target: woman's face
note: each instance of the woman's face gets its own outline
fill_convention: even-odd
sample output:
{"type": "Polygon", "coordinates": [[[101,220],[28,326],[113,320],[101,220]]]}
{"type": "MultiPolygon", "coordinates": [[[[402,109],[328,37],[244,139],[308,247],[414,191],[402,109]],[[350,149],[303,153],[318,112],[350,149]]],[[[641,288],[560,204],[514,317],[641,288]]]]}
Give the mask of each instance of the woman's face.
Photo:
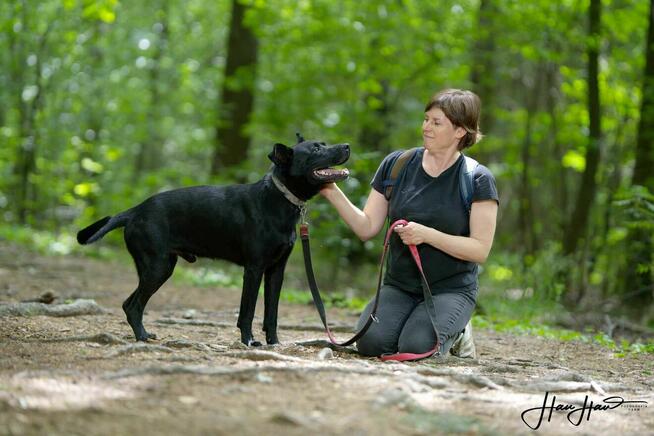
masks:
{"type": "Polygon", "coordinates": [[[457,146],[460,140],[465,134],[465,129],[453,125],[451,121],[447,118],[441,109],[434,107],[425,113],[424,120],[422,126],[423,139],[425,148],[429,150],[446,149],[457,146]]]}

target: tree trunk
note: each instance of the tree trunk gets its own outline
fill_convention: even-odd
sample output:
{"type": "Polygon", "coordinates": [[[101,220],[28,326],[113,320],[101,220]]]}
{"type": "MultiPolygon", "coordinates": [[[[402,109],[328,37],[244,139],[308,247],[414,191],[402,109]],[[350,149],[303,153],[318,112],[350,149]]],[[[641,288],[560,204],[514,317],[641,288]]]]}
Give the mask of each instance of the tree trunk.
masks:
{"type": "Polygon", "coordinates": [[[549,224],[553,226],[553,231],[557,240],[562,240],[565,230],[565,220],[567,219],[569,206],[568,193],[567,189],[568,185],[567,179],[568,175],[566,171],[560,171],[560,163],[565,153],[565,147],[558,138],[560,116],[559,111],[558,103],[560,92],[560,80],[558,74],[560,66],[548,61],[545,71],[546,78],[545,103],[551,122],[551,127],[549,131],[549,139],[552,145],[553,153],[557,168],[549,168],[550,174],[558,172],[561,173],[552,180],[556,201],[552,206],[550,212],[554,214],[554,221],[549,224]]]}
{"type": "MultiPolygon", "coordinates": [[[[19,223],[26,224],[36,201],[38,188],[30,179],[36,170],[36,164],[38,140],[38,132],[36,128],[36,116],[42,105],[44,86],[41,73],[42,61],[45,52],[48,34],[53,26],[50,22],[43,34],[36,36],[37,47],[32,47],[36,53],[36,61],[34,69],[34,78],[35,94],[26,100],[23,90],[26,84],[25,75],[29,72],[24,69],[26,62],[25,58],[30,51],[30,47],[25,47],[26,42],[19,37],[11,38],[11,48],[13,57],[12,68],[12,80],[17,91],[16,98],[19,115],[19,128],[21,143],[17,151],[14,173],[16,182],[16,210],[19,223]]],[[[27,14],[28,8],[24,0],[21,4],[22,21],[26,30],[24,34],[29,34],[29,18],[27,14]]]]}
{"type": "MultiPolygon", "coordinates": [[[[363,103],[368,107],[367,99],[374,98],[381,102],[378,106],[371,110],[369,107],[370,116],[366,117],[358,136],[357,143],[364,145],[370,149],[378,150],[383,149],[388,139],[391,128],[392,121],[390,115],[391,110],[390,93],[390,86],[387,79],[380,80],[381,86],[381,93],[365,93],[363,96],[363,103]]],[[[377,45],[373,40],[372,46],[377,45]]]]}
{"type": "Polygon", "coordinates": [[[479,96],[482,101],[482,107],[480,123],[481,131],[485,133],[493,130],[495,122],[492,109],[494,105],[495,89],[496,69],[494,60],[495,56],[494,21],[497,11],[494,0],[481,0],[479,10],[477,31],[476,32],[477,37],[473,47],[473,59],[470,79],[473,85],[474,92],[479,96]]]}
{"type": "MultiPolygon", "coordinates": [[[[520,177],[520,185],[518,191],[520,196],[519,209],[519,232],[524,255],[532,254],[536,251],[537,247],[535,231],[535,220],[533,208],[533,198],[531,186],[532,175],[533,141],[532,137],[533,125],[533,119],[539,108],[542,88],[544,82],[543,69],[540,65],[535,73],[533,86],[527,87],[525,91],[528,96],[526,111],[527,111],[526,117],[525,134],[521,150],[522,169],[520,177]]],[[[525,263],[523,267],[528,267],[525,263]]]]}
{"type": "MultiPolygon", "coordinates": [[[[650,193],[654,193],[654,174],[652,170],[654,166],[654,0],[650,0],[649,30],[647,35],[646,50],[646,62],[642,93],[641,111],[638,129],[635,158],[636,158],[632,181],[632,185],[639,185],[648,189],[650,193]]],[[[643,314],[654,303],[652,268],[653,263],[652,254],[654,247],[651,228],[630,228],[627,239],[627,269],[624,282],[625,303],[634,313],[643,314]]]]}
{"type": "Polygon", "coordinates": [[[247,7],[237,0],[232,0],[232,12],[228,44],[226,68],[222,89],[222,104],[218,112],[216,127],[216,138],[211,170],[211,175],[216,175],[222,169],[239,164],[247,158],[250,140],[250,136],[245,130],[253,109],[256,65],[257,61],[258,43],[253,31],[245,25],[244,18],[247,7]]]}
{"type": "Polygon", "coordinates": [[[162,71],[161,60],[166,51],[169,38],[168,11],[168,0],[164,0],[163,4],[157,3],[155,14],[157,25],[161,25],[154,47],[152,58],[152,64],[149,70],[149,89],[150,99],[147,116],[147,136],[142,142],[136,161],[135,179],[142,174],[160,168],[162,160],[162,155],[161,150],[163,141],[159,126],[159,122],[161,118],[161,112],[160,108],[166,105],[161,100],[162,93],[161,92],[162,83],[161,76],[162,71]]]}
{"type": "Polygon", "coordinates": [[[586,163],[577,197],[576,205],[568,227],[567,233],[563,241],[564,253],[568,255],[575,252],[581,239],[586,237],[588,220],[595,197],[596,189],[596,177],[600,160],[601,122],[598,74],[598,65],[600,34],[600,14],[601,0],[591,0],[589,11],[589,31],[590,45],[588,51],[588,106],[590,127],[589,138],[585,156],[586,163]]]}

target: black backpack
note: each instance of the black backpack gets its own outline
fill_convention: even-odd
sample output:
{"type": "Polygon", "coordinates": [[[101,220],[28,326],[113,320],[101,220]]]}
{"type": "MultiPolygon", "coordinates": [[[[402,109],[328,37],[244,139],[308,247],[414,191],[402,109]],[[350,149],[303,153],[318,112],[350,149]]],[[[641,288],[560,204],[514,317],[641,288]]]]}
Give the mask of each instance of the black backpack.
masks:
{"type": "MultiPolygon", "coordinates": [[[[461,198],[468,214],[470,213],[474,191],[474,185],[473,180],[474,172],[479,163],[474,159],[464,155],[465,170],[461,172],[459,187],[461,198]]],[[[393,188],[401,173],[410,159],[420,148],[412,148],[401,153],[392,164],[391,170],[388,178],[383,181],[384,195],[388,202],[391,200],[393,188]]]]}

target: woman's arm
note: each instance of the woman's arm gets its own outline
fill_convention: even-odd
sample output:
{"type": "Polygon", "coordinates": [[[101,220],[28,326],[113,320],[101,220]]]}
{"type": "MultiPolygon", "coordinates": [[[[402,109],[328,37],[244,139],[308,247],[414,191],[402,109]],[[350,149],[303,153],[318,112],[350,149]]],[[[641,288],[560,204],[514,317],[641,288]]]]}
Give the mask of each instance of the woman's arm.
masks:
{"type": "Polygon", "coordinates": [[[320,192],[336,209],[345,222],[363,242],[377,235],[384,225],[388,208],[388,202],[385,197],[373,188],[370,193],[363,211],[352,204],[342,191],[336,185],[332,183],[323,188],[320,192]]]}
{"type": "Polygon", "coordinates": [[[450,235],[411,221],[407,226],[394,228],[406,245],[417,245],[426,243],[456,258],[481,264],[485,262],[491,249],[494,237],[498,207],[497,202],[493,200],[473,202],[471,209],[470,220],[470,236],[466,237],[450,235]]]}

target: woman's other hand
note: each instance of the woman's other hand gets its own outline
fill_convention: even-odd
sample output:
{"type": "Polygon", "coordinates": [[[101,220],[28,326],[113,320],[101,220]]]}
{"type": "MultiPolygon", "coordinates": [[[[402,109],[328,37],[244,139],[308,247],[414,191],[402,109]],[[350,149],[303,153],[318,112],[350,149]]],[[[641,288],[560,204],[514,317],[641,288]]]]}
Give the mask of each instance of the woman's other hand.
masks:
{"type": "Polygon", "coordinates": [[[394,228],[394,232],[398,234],[405,245],[418,245],[423,243],[427,240],[427,236],[429,228],[423,225],[414,222],[410,222],[406,225],[402,226],[398,226],[394,228]]]}

